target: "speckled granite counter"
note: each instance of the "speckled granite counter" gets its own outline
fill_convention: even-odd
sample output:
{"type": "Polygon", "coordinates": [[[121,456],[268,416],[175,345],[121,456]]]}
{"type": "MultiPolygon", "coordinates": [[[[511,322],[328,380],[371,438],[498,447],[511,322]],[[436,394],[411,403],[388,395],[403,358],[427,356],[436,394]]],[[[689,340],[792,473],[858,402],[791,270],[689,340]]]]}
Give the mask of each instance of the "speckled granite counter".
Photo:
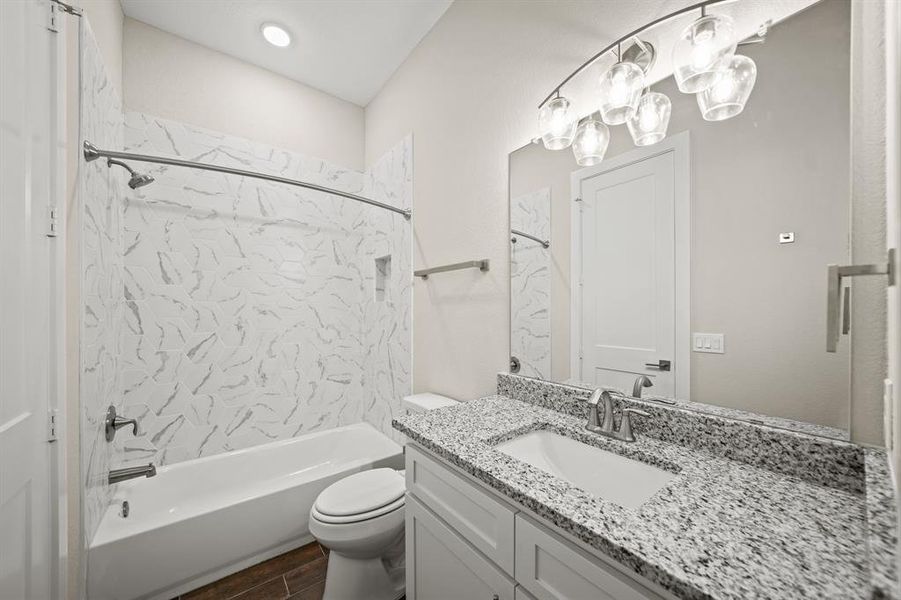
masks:
{"type": "MultiPolygon", "coordinates": [[[[470,474],[532,512],[682,598],[897,598],[894,546],[895,534],[894,507],[886,515],[885,504],[892,502],[890,488],[882,485],[876,473],[872,482],[879,490],[860,491],[871,484],[869,476],[857,486],[849,476],[827,484],[727,458],[712,452],[643,435],[631,445],[585,432],[583,418],[502,396],[491,396],[456,406],[395,419],[394,426],[414,442],[470,474]],[[670,483],[635,512],[590,495],[564,481],[493,449],[497,443],[534,429],[551,429],[578,440],[679,473],[670,483]],[[889,499],[878,496],[889,491],[889,499]]],[[[878,464],[878,455],[867,455],[867,466],[878,464]]]]}

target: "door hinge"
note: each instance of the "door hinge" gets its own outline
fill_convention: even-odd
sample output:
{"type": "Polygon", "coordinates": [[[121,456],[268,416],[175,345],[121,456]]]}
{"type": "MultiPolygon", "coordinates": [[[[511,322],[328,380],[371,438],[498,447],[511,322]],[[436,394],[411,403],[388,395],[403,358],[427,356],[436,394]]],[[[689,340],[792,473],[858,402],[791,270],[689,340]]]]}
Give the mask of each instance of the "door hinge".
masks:
{"type": "Polygon", "coordinates": [[[576,202],[582,202],[582,198],[580,197],[578,197],[573,200],[576,202]]]}
{"type": "Polygon", "coordinates": [[[48,409],[47,430],[47,442],[54,442],[58,440],[59,413],[58,409],[48,409]]]}
{"type": "Polygon", "coordinates": [[[58,233],[58,212],[55,206],[51,205],[48,210],[48,221],[46,235],[48,237],[57,237],[58,233]]]}
{"type": "Polygon", "coordinates": [[[48,3],[47,28],[48,30],[54,33],[59,33],[58,25],[58,21],[59,11],[58,5],[52,1],[48,3]]]}

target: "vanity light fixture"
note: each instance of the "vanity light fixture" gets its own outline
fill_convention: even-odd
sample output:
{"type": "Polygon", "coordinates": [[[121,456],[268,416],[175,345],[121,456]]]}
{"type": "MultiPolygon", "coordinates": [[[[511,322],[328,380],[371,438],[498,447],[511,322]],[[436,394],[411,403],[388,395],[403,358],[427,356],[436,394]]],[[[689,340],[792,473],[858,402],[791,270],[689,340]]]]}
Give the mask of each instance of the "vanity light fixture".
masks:
{"type": "Polygon", "coordinates": [[[539,112],[539,128],[544,146],[550,150],[559,150],[567,148],[572,144],[577,125],[577,120],[574,116],[570,101],[559,95],[544,105],[539,112]]]}
{"type": "Polygon", "coordinates": [[[672,105],[670,99],[664,94],[656,92],[648,92],[641,97],[634,113],[627,123],[627,127],[636,146],[645,146],[654,144],[665,138],[670,118],[672,105]]]}
{"type": "Polygon", "coordinates": [[[745,106],[756,81],[757,70],[754,61],[746,56],[734,55],[730,61],[728,67],[719,73],[713,85],[709,88],[697,94],[697,101],[703,118],[708,121],[719,121],[731,118],[741,113],[745,106]]]}
{"type": "Polygon", "coordinates": [[[707,7],[735,0],[703,0],[658,18],[621,37],[592,56],[560,82],[539,105],[539,128],[545,147],[556,151],[572,145],[578,163],[583,166],[600,162],[609,140],[609,130],[601,129],[594,115],[582,120],[578,126],[569,101],[561,96],[561,89],[575,77],[609,53],[614,53],[616,61],[600,78],[600,120],[611,126],[626,123],[635,144],[641,146],[657,143],[665,137],[672,110],[671,100],[661,93],[643,93],[648,73],[654,62],[656,51],[652,45],[638,37],[648,30],[682,15],[699,10],[701,15],[682,31],[672,51],[673,75],[681,92],[695,94],[704,119],[711,121],[727,119],[742,113],[756,80],[756,67],[751,59],[734,54],[738,46],[763,42],[771,21],[764,23],[754,36],[741,41],[737,39],[733,20],[725,15],[707,15],[707,7]]]}
{"type": "Polygon", "coordinates": [[[673,63],[673,75],[680,91],[694,94],[705,90],[713,86],[719,72],[728,66],[737,46],[734,31],[734,25],[731,19],[723,15],[706,15],[702,7],[702,16],[683,30],[673,49],[672,59],[673,63]]]}
{"type": "Polygon", "coordinates": [[[291,43],[291,37],[285,28],[274,23],[264,23],[261,27],[261,32],[266,41],[275,46],[281,48],[288,47],[291,43]]]}
{"type": "Polygon", "coordinates": [[[602,162],[610,140],[610,135],[608,127],[596,117],[595,112],[579,124],[572,146],[574,155],[579,166],[592,166],[602,162]]]}

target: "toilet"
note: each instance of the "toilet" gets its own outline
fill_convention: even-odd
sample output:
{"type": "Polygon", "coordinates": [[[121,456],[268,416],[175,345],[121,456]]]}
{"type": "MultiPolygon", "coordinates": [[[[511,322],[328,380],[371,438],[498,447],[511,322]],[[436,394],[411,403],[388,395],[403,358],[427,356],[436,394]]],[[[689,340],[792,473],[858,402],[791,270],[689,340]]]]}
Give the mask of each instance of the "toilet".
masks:
{"type": "MultiPolygon", "coordinates": [[[[323,600],[396,600],[405,594],[404,533],[405,519],[405,485],[404,472],[388,468],[377,468],[350,475],[329,486],[319,494],[310,512],[310,533],[330,552],[323,600]]],[[[407,413],[417,413],[455,404],[457,400],[430,393],[423,393],[402,398],[402,406],[407,413]]]]}

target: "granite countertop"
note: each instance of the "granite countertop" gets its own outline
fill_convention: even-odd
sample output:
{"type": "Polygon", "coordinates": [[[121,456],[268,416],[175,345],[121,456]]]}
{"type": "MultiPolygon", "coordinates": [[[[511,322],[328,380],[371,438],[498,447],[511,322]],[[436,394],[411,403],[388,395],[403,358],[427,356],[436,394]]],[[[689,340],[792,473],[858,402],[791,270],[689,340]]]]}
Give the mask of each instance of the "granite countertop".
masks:
{"type": "Polygon", "coordinates": [[[853,598],[893,597],[883,586],[877,590],[879,557],[871,556],[869,540],[884,532],[867,521],[868,494],[856,490],[822,485],[807,479],[732,460],[711,453],[642,435],[632,444],[585,432],[583,419],[503,396],[490,396],[472,402],[395,419],[394,427],[419,445],[465,471],[527,509],[681,598],[695,599],[808,598],[853,598]],[[677,473],[676,477],[637,510],[630,510],[586,493],[579,488],[493,449],[496,444],[526,432],[546,428],[579,440],[677,473]]]}

